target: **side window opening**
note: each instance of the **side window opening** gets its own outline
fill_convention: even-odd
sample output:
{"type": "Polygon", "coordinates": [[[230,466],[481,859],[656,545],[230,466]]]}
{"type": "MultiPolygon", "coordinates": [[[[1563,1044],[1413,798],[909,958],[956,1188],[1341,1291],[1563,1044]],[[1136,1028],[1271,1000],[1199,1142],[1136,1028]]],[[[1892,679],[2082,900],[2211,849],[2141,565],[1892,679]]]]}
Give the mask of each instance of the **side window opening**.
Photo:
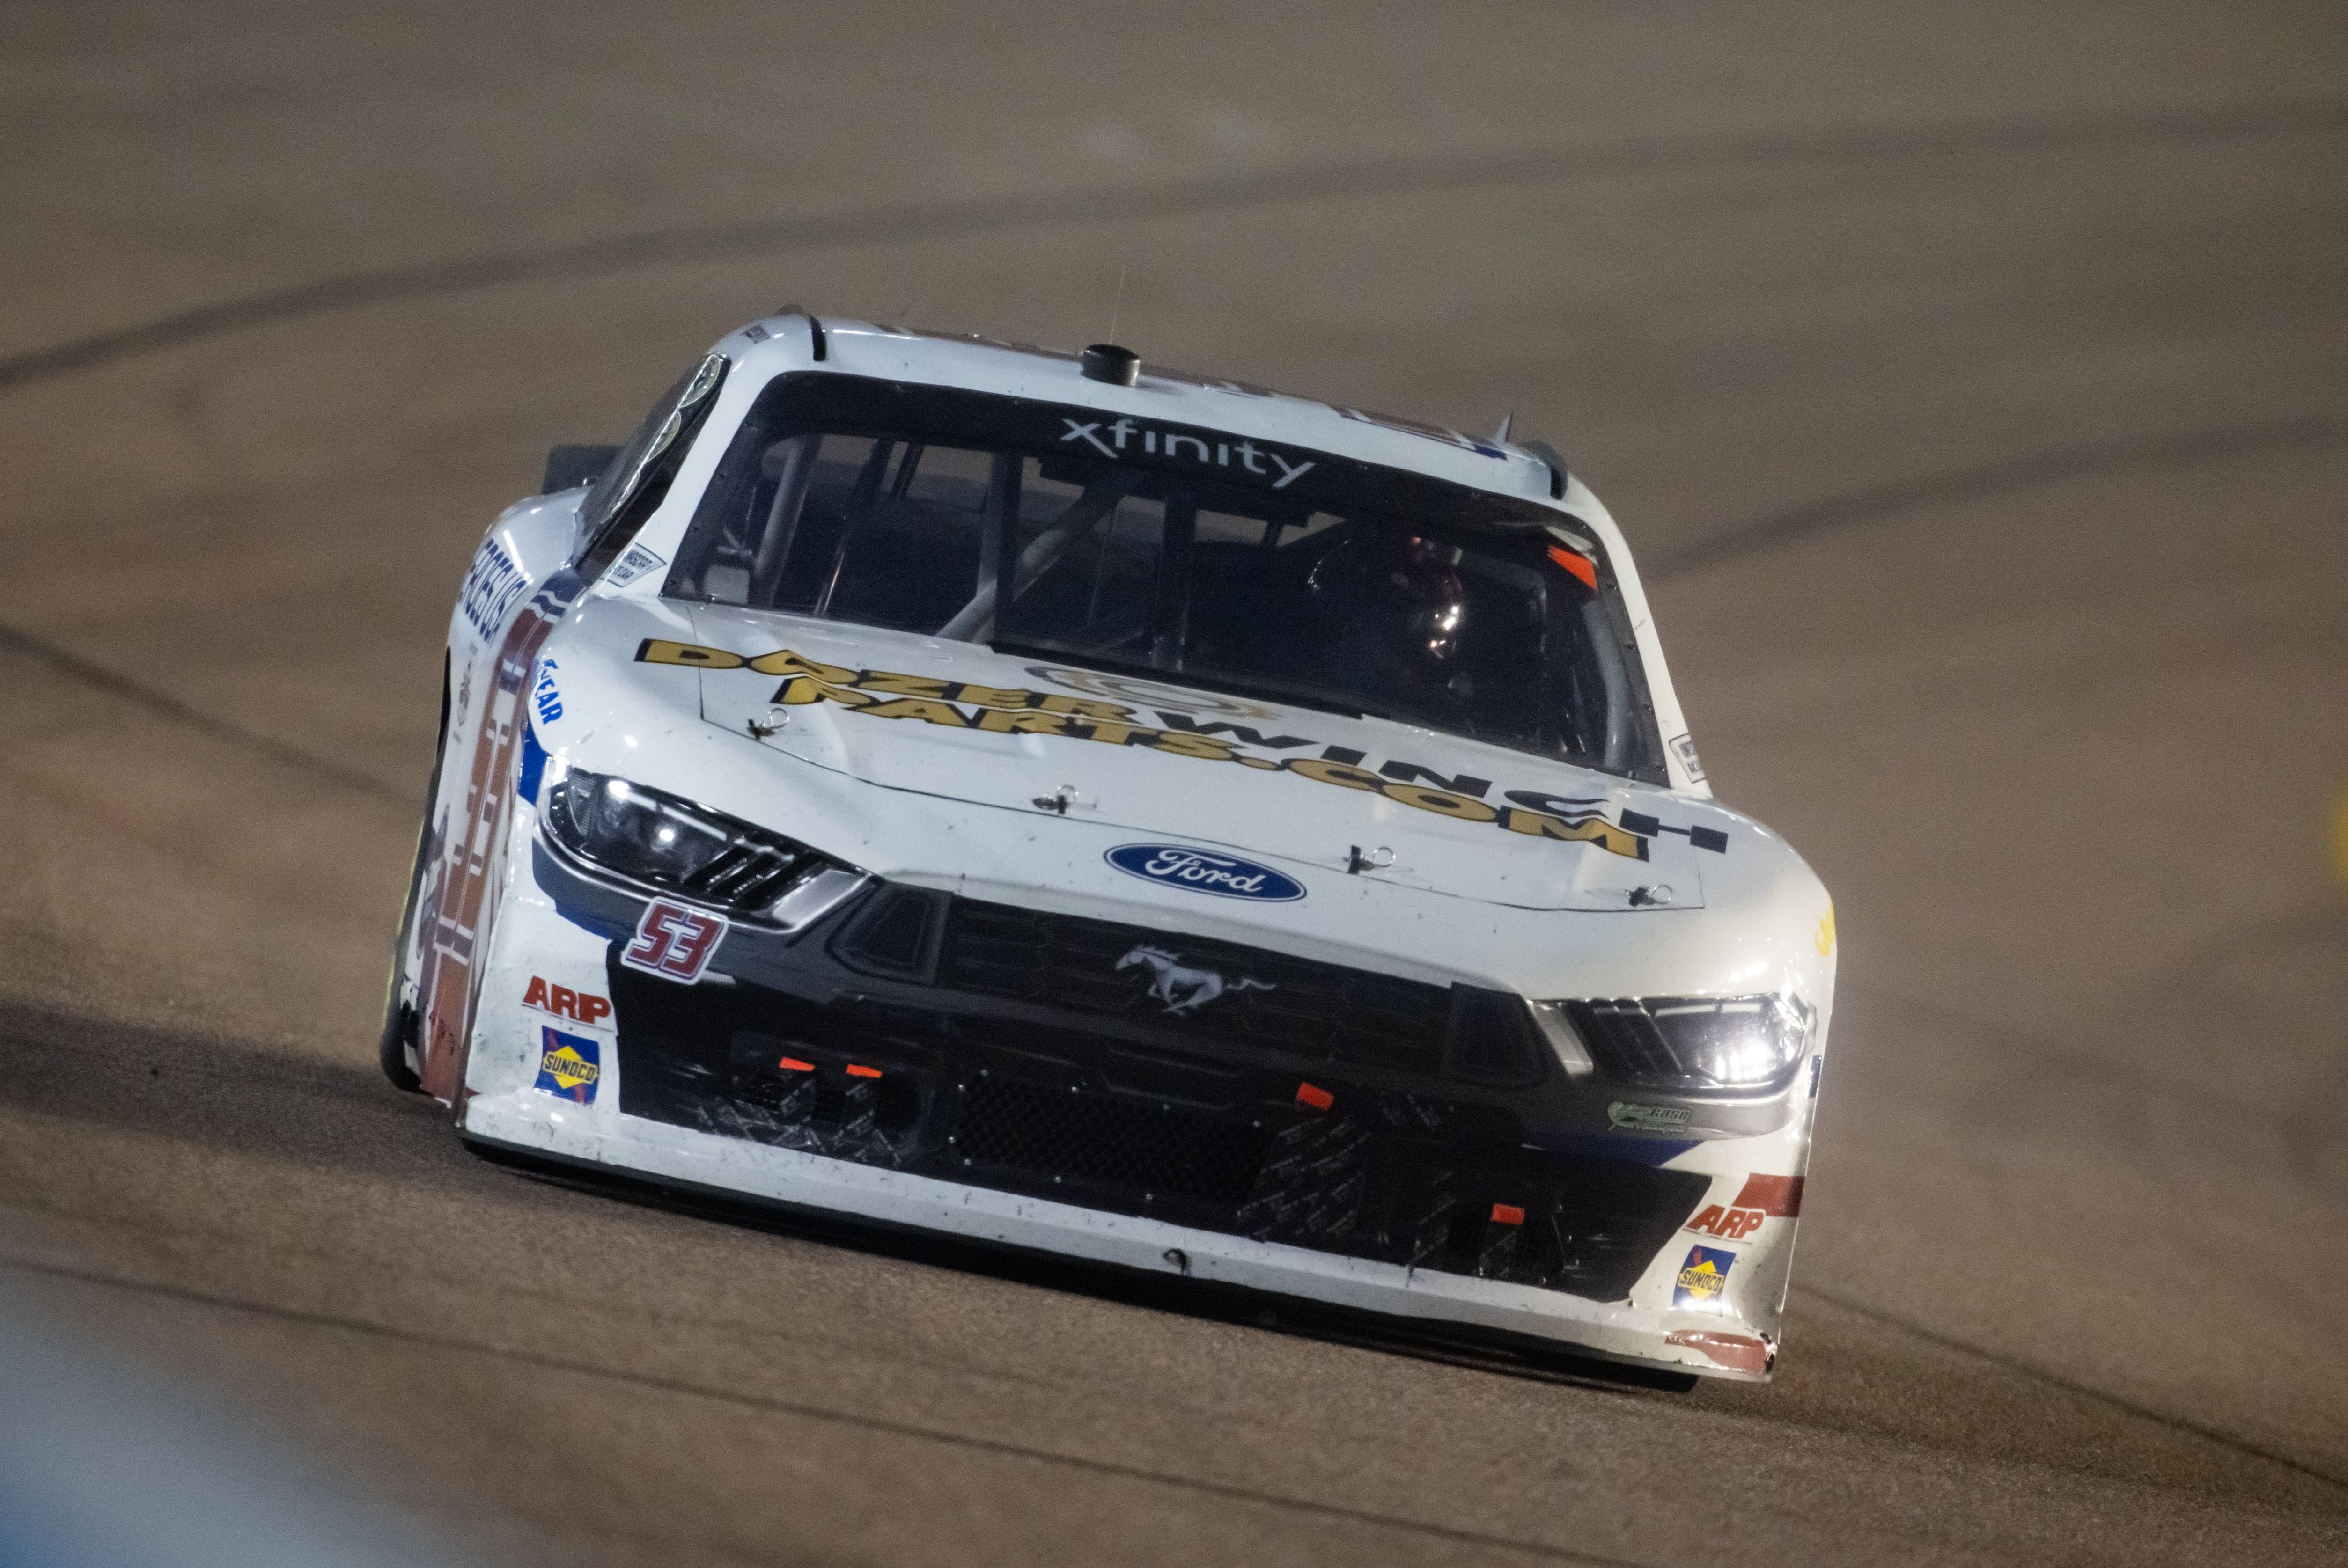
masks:
{"type": "Polygon", "coordinates": [[[661,503],[691,444],[693,435],[713,404],[728,365],[725,356],[712,354],[667,390],[590,490],[582,505],[581,537],[586,542],[576,568],[587,581],[600,577],[661,503]]]}

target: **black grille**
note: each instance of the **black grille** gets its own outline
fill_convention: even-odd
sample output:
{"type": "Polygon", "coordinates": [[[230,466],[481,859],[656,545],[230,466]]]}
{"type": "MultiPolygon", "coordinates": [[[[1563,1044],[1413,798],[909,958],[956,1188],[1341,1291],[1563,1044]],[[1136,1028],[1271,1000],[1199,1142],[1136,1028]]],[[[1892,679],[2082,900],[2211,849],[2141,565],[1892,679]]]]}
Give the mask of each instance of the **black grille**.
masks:
{"type": "Polygon", "coordinates": [[[1231,1210],[1249,1194],[1270,1139],[1251,1123],[1068,1090],[1058,1090],[983,1073],[967,1083],[953,1148],[964,1162],[1045,1179],[1112,1188],[1149,1201],[1162,1195],[1231,1210]]]}
{"type": "MultiPolygon", "coordinates": [[[[1516,1110],[1431,1080],[1421,1089],[1375,1088],[1334,1065],[1311,1071],[1168,1040],[1149,1043],[978,1011],[953,1014],[851,992],[822,1002],[753,984],[679,986],[620,965],[615,942],[605,971],[616,1013],[619,1105],[627,1114],[808,1153],[1343,1255],[1621,1300],[1699,1202],[1711,1178],[1531,1146],[1516,1110]]],[[[1440,1022],[1452,1014],[1449,1072],[1495,1081],[1525,1071],[1516,1017],[1501,994],[1426,987],[1419,1061],[1442,1061],[1440,1022]]],[[[1139,931],[1070,920],[1043,933],[1046,961],[1022,967],[1006,957],[1001,979],[1070,994],[1139,982],[1098,956],[1139,931]]],[[[911,916],[876,916],[868,956],[912,967],[922,946],[911,916]]],[[[1245,948],[1184,941],[1184,957],[1240,957],[1225,974],[1290,974],[1272,962],[1251,971],[1245,948]]],[[[1379,978],[1299,963],[1333,995],[1379,978]]],[[[979,951],[964,930],[960,962],[979,951]]]]}
{"type": "Polygon", "coordinates": [[[955,906],[939,968],[941,985],[1090,1013],[1126,1017],[1167,1029],[1229,1039],[1328,1061],[1434,1075],[1439,1071],[1451,1007],[1450,989],[1207,939],[1169,937],[1145,928],[964,900],[955,906]]]}

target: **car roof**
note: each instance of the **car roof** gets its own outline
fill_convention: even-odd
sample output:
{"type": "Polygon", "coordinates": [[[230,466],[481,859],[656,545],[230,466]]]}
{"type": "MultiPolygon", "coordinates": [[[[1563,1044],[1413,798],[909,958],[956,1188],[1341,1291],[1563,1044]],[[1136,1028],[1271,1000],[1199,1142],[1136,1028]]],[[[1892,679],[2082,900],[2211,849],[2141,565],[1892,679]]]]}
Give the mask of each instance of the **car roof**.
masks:
{"type": "Polygon", "coordinates": [[[716,346],[760,382],[791,370],[803,369],[955,387],[1097,410],[1113,417],[1201,426],[1410,470],[1486,491],[1551,503],[1566,486],[1561,465],[1520,446],[1476,437],[1431,423],[1310,399],[1238,381],[1143,363],[1137,384],[1129,387],[1084,377],[1075,352],[790,311],[748,324],[716,346]]]}

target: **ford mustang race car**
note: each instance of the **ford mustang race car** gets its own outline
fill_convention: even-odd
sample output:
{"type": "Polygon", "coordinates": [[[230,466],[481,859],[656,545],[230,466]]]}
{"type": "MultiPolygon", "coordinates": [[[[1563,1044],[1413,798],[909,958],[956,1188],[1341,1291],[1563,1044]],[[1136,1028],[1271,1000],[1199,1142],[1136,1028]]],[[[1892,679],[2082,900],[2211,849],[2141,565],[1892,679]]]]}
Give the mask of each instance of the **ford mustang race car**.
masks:
{"type": "Polygon", "coordinates": [[[622,448],[556,448],[543,494],[504,513],[478,547],[449,624],[440,749],[386,999],[385,1071],[449,1105],[461,1137],[485,1151],[1233,1286],[1689,1372],[1764,1378],[1773,1365],[1832,999],[1834,927],[1827,892],[1782,839],[1711,799],[1622,535],[1555,452],[1154,366],[1107,344],[1077,354],[789,313],[730,334],[673,386],[622,448]]]}

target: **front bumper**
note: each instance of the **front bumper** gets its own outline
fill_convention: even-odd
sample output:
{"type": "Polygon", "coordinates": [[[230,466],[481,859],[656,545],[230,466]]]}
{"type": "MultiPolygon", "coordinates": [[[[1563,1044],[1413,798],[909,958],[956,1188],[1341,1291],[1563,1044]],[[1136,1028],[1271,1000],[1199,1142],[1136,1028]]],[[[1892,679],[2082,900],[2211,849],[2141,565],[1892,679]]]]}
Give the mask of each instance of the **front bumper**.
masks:
{"type": "Polygon", "coordinates": [[[1683,1228],[1726,1202],[1755,1170],[1798,1171],[1807,1117],[1773,1112],[1769,1133],[1676,1143],[1586,1131],[1590,1090],[1545,1069],[1540,1083],[1492,1084],[1489,1057],[1459,1050],[1460,1014],[1416,1048],[1395,1019],[1413,1005],[1390,990],[1314,999],[1384,1027],[1368,1050],[1335,1052],[1295,1018],[1286,1044],[1219,1038],[1102,1004],[1075,1008],[943,985],[950,899],[932,933],[889,946],[856,937],[868,898],[802,933],[730,935],[713,975],[686,987],[623,968],[615,957],[643,903],[551,857],[541,845],[499,930],[490,988],[560,952],[574,970],[592,955],[614,1010],[599,1091],[590,1104],[537,1091],[535,1020],[520,1019],[516,1050],[494,1048],[499,1009],[485,1002],[462,1127],[475,1140],[779,1203],[1270,1291],[1344,1307],[1537,1337],[1605,1354],[1724,1377],[1766,1376],[1794,1220],[1783,1214],[1731,1242],[1683,1228]],[[1680,1274],[1704,1252],[1729,1288],[1689,1295],[1680,1274]]]}

